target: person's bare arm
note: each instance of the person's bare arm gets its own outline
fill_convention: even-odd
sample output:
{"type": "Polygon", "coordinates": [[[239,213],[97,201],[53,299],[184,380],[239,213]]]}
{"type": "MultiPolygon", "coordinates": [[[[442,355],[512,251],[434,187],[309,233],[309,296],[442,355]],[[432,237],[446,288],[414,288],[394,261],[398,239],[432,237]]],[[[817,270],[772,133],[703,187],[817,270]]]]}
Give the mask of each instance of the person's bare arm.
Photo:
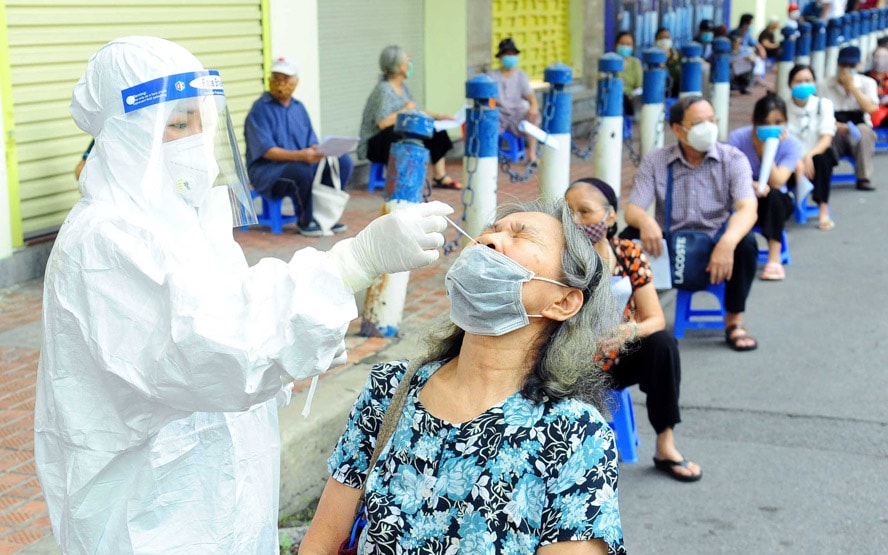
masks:
{"type": "Polygon", "coordinates": [[[631,203],[626,205],[625,218],[628,225],[639,229],[642,243],[644,251],[655,257],[660,256],[661,252],[663,233],[659,225],[653,217],[647,213],[645,209],[631,203]]]}
{"type": "Polygon", "coordinates": [[[315,164],[326,156],[317,150],[317,145],[312,145],[311,147],[299,150],[290,150],[277,147],[272,147],[263,154],[263,158],[277,162],[303,162],[309,164],[315,164]]]}
{"type": "Polygon", "coordinates": [[[362,491],[342,484],[333,478],[329,478],[322,493],[317,509],[307,532],[299,548],[299,555],[335,555],[343,540],[351,533],[351,529],[354,523],[355,510],[362,491]]]}
{"type": "Polygon", "coordinates": [[[549,544],[540,548],[536,552],[537,555],[607,555],[608,551],[608,546],[602,539],[596,539],[591,541],[571,541],[549,544]]]}
{"type": "Polygon", "coordinates": [[[713,285],[731,278],[732,274],[734,251],[741,240],[747,235],[754,225],[757,219],[757,200],[753,198],[744,198],[736,201],[734,207],[735,211],[730,217],[725,231],[713,250],[707,270],[710,274],[710,280],[713,285]]]}
{"type": "Polygon", "coordinates": [[[665,319],[661,305],[655,288],[652,281],[637,289],[633,292],[633,296],[636,306],[636,319],[637,329],[632,331],[636,333],[638,338],[646,337],[661,330],[665,329],[665,319]]]}

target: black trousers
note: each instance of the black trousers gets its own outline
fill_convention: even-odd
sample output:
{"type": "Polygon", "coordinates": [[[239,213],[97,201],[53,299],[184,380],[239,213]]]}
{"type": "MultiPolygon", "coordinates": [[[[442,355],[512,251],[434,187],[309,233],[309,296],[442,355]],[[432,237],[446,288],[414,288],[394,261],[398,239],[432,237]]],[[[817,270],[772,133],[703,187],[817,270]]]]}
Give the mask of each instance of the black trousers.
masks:
{"type": "Polygon", "coordinates": [[[758,198],[758,217],[756,225],[762,227],[762,233],[767,239],[771,240],[780,241],[785,227],[786,220],[792,215],[793,209],[792,199],[786,194],[776,189],[771,188],[767,196],[763,198],[758,198]]]}
{"type": "MultiPolygon", "coordinates": [[[[824,152],[812,157],[815,173],[814,177],[811,181],[814,188],[811,195],[815,203],[829,203],[830,187],[834,167],[839,163],[830,147],[824,152]]],[[[794,173],[788,182],[788,186],[792,187],[797,185],[794,173]]]]}
{"type": "Polygon", "coordinates": [[[646,396],[646,404],[649,421],[657,434],[668,428],[672,428],[681,421],[678,404],[681,374],[680,360],[677,342],[671,334],[665,330],[661,330],[630,345],[627,352],[621,355],[616,364],[609,370],[618,390],[637,383],[646,396]]]}
{"type": "MultiPolygon", "coordinates": [[[[379,131],[368,140],[367,153],[367,158],[372,162],[387,164],[388,162],[391,145],[401,138],[394,132],[394,125],[379,131]]],[[[424,146],[429,150],[432,165],[445,156],[445,155],[453,146],[452,142],[448,134],[444,131],[436,131],[433,136],[423,141],[424,146]]]]}

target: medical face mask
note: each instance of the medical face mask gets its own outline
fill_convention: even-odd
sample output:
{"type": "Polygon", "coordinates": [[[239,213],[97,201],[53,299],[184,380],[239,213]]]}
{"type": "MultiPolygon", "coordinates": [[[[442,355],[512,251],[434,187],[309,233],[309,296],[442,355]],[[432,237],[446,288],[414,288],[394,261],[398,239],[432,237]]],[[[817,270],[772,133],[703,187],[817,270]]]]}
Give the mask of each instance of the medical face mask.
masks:
{"type": "Polygon", "coordinates": [[[712,32],[703,32],[705,33],[701,33],[701,41],[708,43],[713,41],[714,36],[712,32]]]}
{"type": "Polygon", "coordinates": [[[519,62],[519,58],[518,55],[503,55],[500,59],[503,67],[507,69],[511,69],[517,66],[519,62]]]}
{"type": "Polygon", "coordinates": [[[794,85],[791,89],[791,93],[792,97],[798,100],[802,101],[806,100],[811,96],[815,94],[816,90],[816,85],[813,83],[799,83],[801,84],[794,85]]]}
{"type": "Polygon", "coordinates": [[[888,55],[882,55],[873,57],[872,68],[874,72],[880,73],[884,73],[888,72],[888,55]]]}
{"type": "Polygon", "coordinates": [[[609,227],[604,218],[601,222],[593,224],[578,224],[578,226],[585,234],[593,245],[595,244],[605,236],[609,227]]]}
{"type": "Polygon", "coordinates": [[[211,152],[207,152],[206,138],[202,132],[180,139],[167,142],[162,144],[162,151],[164,170],[167,178],[171,181],[182,198],[192,207],[199,207],[212,186],[219,172],[219,167],[211,152]]]}
{"type": "Polygon", "coordinates": [[[687,132],[687,144],[691,147],[700,152],[707,152],[716,144],[718,132],[718,127],[714,122],[704,121],[692,126],[687,132]]]}
{"type": "Polygon", "coordinates": [[[408,61],[408,68],[404,77],[409,79],[413,74],[414,70],[413,62],[412,61],[408,61]]]}
{"type": "Polygon", "coordinates": [[[522,301],[523,284],[533,279],[544,281],[563,287],[570,287],[562,283],[538,276],[517,262],[496,250],[483,245],[466,247],[445,275],[445,285],[451,304],[450,316],[453,323],[467,332],[487,336],[500,336],[528,325],[530,317],[542,317],[542,315],[528,315],[522,301]]]}
{"type": "Polygon", "coordinates": [[[776,134],[782,133],[784,126],[782,125],[764,125],[755,127],[756,135],[760,141],[765,141],[776,134]]]}
{"type": "Polygon", "coordinates": [[[626,58],[632,55],[633,51],[633,47],[628,45],[616,45],[615,52],[622,57],[626,58]]]}
{"type": "Polygon", "coordinates": [[[663,50],[670,51],[673,45],[672,39],[666,38],[656,40],[656,45],[663,50]]]}

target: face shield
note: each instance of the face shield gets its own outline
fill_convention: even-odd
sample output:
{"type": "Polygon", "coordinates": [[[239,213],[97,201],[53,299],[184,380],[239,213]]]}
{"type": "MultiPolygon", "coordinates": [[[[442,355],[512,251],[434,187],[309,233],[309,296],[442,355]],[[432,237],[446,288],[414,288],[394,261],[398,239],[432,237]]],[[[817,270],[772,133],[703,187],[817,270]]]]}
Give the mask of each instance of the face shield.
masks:
{"type": "Polygon", "coordinates": [[[162,138],[153,159],[159,162],[157,171],[163,186],[174,190],[186,204],[198,210],[207,201],[215,187],[225,187],[230,204],[233,226],[257,224],[257,220],[249,189],[248,181],[225,99],[221,79],[217,71],[202,70],[177,74],[148,81],[123,90],[122,95],[125,117],[138,115],[138,111],[151,107],[157,107],[146,112],[156,114],[152,123],[154,130],[153,136],[162,138]]]}

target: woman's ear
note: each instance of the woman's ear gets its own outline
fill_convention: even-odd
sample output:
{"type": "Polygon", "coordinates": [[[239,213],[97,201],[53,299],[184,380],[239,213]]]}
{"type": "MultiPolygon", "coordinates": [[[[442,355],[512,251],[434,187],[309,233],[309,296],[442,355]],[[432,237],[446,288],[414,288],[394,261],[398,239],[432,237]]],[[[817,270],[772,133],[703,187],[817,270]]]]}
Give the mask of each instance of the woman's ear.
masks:
{"type": "Polygon", "coordinates": [[[571,287],[567,289],[561,297],[553,302],[547,307],[539,312],[541,315],[551,320],[560,321],[565,321],[579,312],[583,305],[583,295],[580,289],[571,287]]]}

